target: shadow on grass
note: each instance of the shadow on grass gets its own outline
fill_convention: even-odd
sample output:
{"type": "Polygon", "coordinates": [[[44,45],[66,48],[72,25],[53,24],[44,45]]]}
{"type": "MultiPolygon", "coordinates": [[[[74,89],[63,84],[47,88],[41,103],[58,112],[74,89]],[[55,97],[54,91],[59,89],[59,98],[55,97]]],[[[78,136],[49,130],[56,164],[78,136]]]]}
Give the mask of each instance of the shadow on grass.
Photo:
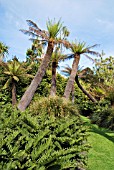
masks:
{"type": "Polygon", "coordinates": [[[93,132],[103,136],[114,143],[114,133],[112,131],[105,129],[104,128],[102,129],[102,128],[99,129],[93,125],[91,126],[91,132],[93,132]],[[108,135],[108,134],[111,134],[111,135],[108,135]],[[107,133],[109,133],[107,134],[107,133]]]}
{"type": "Polygon", "coordinates": [[[91,120],[86,117],[82,116],[81,117],[83,121],[86,126],[90,127],[90,131],[98,134],[103,136],[114,143],[114,132],[108,129],[98,127],[96,124],[91,124],[91,120]]]}

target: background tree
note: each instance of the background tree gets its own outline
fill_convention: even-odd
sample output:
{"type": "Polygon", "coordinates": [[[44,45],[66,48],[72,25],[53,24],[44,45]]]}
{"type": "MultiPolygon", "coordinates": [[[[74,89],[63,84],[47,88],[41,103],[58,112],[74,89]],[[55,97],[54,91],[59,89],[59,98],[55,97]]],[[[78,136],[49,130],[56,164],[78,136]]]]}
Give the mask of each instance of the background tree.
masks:
{"type": "Polygon", "coordinates": [[[6,63],[5,62],[1,62],[0,64],[3,68],[3,72],[6,76],[7,77],[3,77],[7,80],[3,87],[3,89],[10,88],[10,84],[11,85],[12,95],[12,105],[15,105],[17,101],[16,96],[16,86],[17,82],[22,81],[27,77],[33,77],[33,76],[26,73],[28,71],[26,70],[25,70],[23,66],[18,60],[15,56],[13,59],[13,60],[6,63]]]}
{"type": "Polygon", "coordinates": [[[78,86],[82,91],[86,96],[87,94],[87,96],[92,102],[96,103],[97,102],[95,98],[83,88],[83,87],[80,83],[78,79],[78,75],[76,75],[75,79],[76,83],[78,86]]]}
{"type": "Polygon", "coordinates": [[[99,82],[103,82],[105,85],[109,86],[113,86],[114,84],[114,57],[110,56],[107,58],[103,59],[103,57],[101,57],[98,59],[96,59],[96,62],[94,70],[95,70],[96,74],[99,78],[99,82]]]}
{"type": "MultiPolygon", "coordinates": [[[[93,73],[89,73],[87,76],[88,77],[84,80],[84,82],[85,80],[88,85],[88,89],[94,97],[95,98],[98,100],[101,100],[105,98],[110,90],[114,87],[114,58],[110,56],[111,57],[105,58],[103,57],[101,53],[101,57],[97,59],[95,59],[95,67],[93,69],[93,73]]],[[[82,79],[84,79],[83,77],[82,79]]]]}
{"type": "Polygon", "coordinates": [[[52,52],[53,54],[54,45],[58,43],[60,44],[62,43],[67,46],[68,42],[67,42],[61,38],[61,34],[59,37],[59,33],[63,30],[62,28],[63,28],[62,24],[60,20],[57,22],[49,20],[48,19],[47,25],[47,29],[48,31],[41,30],[35,23],[29,20],[27,20],[27,21],[29,25],[29,30],[20,30],[26,34],[31,35],[37,37],[38,40],[45,42],[47,42],[47,48],[46,53],[38,70],[35,76],[27,90],[25,92],[20,101],[18,105],[18,109],[22,111],[24,111],[26,108],[30,103],[32,99],[37,88],[41,82],[47,68],[49,64],[49,62],[51,58],[52,52]]]}
{"type": "Polygon", "coordinates": [[[2,61],[6,54],[7,56],[8,53],[8,45],[7,47],[4,43],[0,42],[0,61],[2,61]]]}
{"type": "Polygon", "coordinates": [[[40,62],[40,64],[43,58],[44,53],[44,49],[46,45],[46,43],[44,42],[40,42],[40,40],[36,40],[38,39],[34,40],[33,41],[32,47],[27,50],[26,54],[27,58],[27,62],[32,63],[35,61],[36,62],[40,62]]]}
{"type": "Polygon", "coordinates": [[[56,94],[56,77],[57,67],[59,67],[59,63],[62,61],[63,61],[67,60],[67,56],[61,53],[60,49],[58,46],[55,51],[53,53],[51,58],[52,68],[52,78],[51,87],[50,94],[51,96],[55,96],[56,94]]]}

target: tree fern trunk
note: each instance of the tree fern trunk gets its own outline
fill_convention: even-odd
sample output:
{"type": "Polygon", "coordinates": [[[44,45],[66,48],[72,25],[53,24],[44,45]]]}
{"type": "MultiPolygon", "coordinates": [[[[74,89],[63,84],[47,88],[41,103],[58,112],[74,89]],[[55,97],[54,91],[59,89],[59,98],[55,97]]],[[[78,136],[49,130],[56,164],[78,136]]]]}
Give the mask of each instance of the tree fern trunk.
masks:
{"type": "Polygon", "coordinates": [[[72,103],[74,103],[74,96],[75,98],[74,94],[75,90],[74,85],[73,83],[72,90],[72,103]]]}
{"type": "Polygon", "coordinates": [[[24,111],[26,108],[30,103],[32,99],[37,88],[40,84],[42,80],[43,76],[44,76],[50,60],[53,50],[54,46],[53,47],[53,42],[48,42],[48,45],[46,53],[40,67],[37,72],[35,76],[27,90],[25,92],[20,101],[18,105],[18,109],[21,111],[24,111]]]}
{"type": "Polygon", "coordinates": [[[85,95],[87,95],[90,100],[95,103],[97,102],[95,98],[84,89],[80,83],[78,79],[78,75],[76,75],[75,80],[78,86],[82,91],[85,95]]]}
{"type": "Polygon", "coordinates": [[[75,80],[75,77],[77,72],[78,66],[80,59],[80,55],[76,55],[74,58],[73,65],[72,66],[72,70],[68,81],[65,89],[64,96],[62,96],[68,100],[70,96],[71,90],[72,92],[72,87],[75,80]]]}
{"type": "Polygon", "coordinates": [[[51,85],[50,96],[55,96],[56,94],[56,70],[57,66],[56,68],[56,62],[52,62],[52,81],[51,85]]]}
{"type": "Polygon", "coordinates": [[[17,101],[16,96],[16,87],[15,82],[16,81],[12,80],[12,106],[16,105],[17,101]]]}

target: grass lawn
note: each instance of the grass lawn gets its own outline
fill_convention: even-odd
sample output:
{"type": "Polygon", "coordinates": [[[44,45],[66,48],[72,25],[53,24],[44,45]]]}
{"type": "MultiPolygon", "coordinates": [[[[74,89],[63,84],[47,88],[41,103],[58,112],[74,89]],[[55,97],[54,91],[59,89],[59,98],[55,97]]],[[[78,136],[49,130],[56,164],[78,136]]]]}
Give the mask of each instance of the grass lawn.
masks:
{"type": "Polygon", "coordinates": [[[91,128],[90,131],[89,142],[92,148],[90,150],[88,156],[88,170],[114,170],[114,132],[111,131],[103,128],[100,128],[96,125],[91,125],[89,120],[85,118],[83,118],[91,128]]]}

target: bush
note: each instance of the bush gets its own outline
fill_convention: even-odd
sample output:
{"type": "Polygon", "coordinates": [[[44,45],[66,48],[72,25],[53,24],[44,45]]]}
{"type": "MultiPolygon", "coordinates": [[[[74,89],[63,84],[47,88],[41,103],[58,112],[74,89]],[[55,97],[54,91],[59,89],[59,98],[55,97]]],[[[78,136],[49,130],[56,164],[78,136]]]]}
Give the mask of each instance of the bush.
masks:
{"type": "Polygon", "coordinates": [[[110,101],[111,105],[114,106],[114,88],[110,89],[109,90],[109,91],[107,95],[107,100],[110,101]]]}
{"type": "Polygon", "coordinates": [[[58,97],[42,97],[40,98],[36,98],[34,102],[32,102],[31,107],[30,105],[29,109],[32,114],[40,114],[44,113],[49,115],[58,116],[56,117],[66,116],[70,114],[70,115],[72,114],[73,115],[77,115],[79,116],[78,112],[78,108],[77,108],[75,104],[75,106],[70,102],[66,101],[65,99],[63,100],[62,98],[58,97]]]}
{"type": "Polygon", "coordinates": [[[114,130],[114,108],[110,108],[106,110],[105,110],[101,112],[100,110],[100,112],[96,112],[92,115],[91,120],[91,122],[96,124],[100,126],[101,127],[107,128],[111,130],[114,130]]]}
{"type": "Polygon", "coordinates": [[[2,107],[9,102],[11,103],[12,102],[11,99],[11,95],[9,91],[5,89],[6,90],[0,89],[0,107],[2,107]]]}
{"type": "Polygon", "coordinates": [[[83,100],[79,105],[79,107],[81,115],[88,117],[86,116],[89,116],[90,117],[93,112],[96,105],[96,103],[94,103],[91,101],[87,100],[83,100]]]}
{"type": "MultiPolygon", "coordinates": [[[[56,118],[52,112],[50,115],[46,113],[42,113],[39,107],[38,113],[29,111],[24,112],[20,113],[19,111],[9,109],[9,113],[5,112],[0,115],[0,142],[1,140],[0,147],[0,169],[4,170],[8,169],[9,170],[17,169],[28,170],[60,170],[64,169],[68,170],[73,169],[81,170],[83,168],[84,170],[86,166],[88,146],[87,139],[87,128],[83,124],[78,114],[77,116],[73,114],[72,110],[65,114],[67,116],[61,116],[58,113],[56,118]],[[39,114],[39,109],[40,111],[41,114],[39,114]]],[[[53,108],[56,106],[53,103],[53,108]]],[[[52,102],[52,98],[51,100],[50,104],[52,102]]]]}
{"type": "Polygon", "coordinates": [[[110,130],[114,130],[114,108],[109,105],[111,104],[107,101],[105,100],[101,102],[97,105],[96,106],[94,109],[94,111],[92,115],[91,114],[91,119],[92,123],[94,123],[100,126],[100,127],[104,127],[110,129],[110,130]]]}
{"type": "Polygon", "coordinates": [[[75,87],[76,91],[75,89],[75,103],[77,104],[81,115],[86,116],[90,116],[92,114],[94,107],[96,104],[89,100],[87,96],[76,86],[75,87]]]}

